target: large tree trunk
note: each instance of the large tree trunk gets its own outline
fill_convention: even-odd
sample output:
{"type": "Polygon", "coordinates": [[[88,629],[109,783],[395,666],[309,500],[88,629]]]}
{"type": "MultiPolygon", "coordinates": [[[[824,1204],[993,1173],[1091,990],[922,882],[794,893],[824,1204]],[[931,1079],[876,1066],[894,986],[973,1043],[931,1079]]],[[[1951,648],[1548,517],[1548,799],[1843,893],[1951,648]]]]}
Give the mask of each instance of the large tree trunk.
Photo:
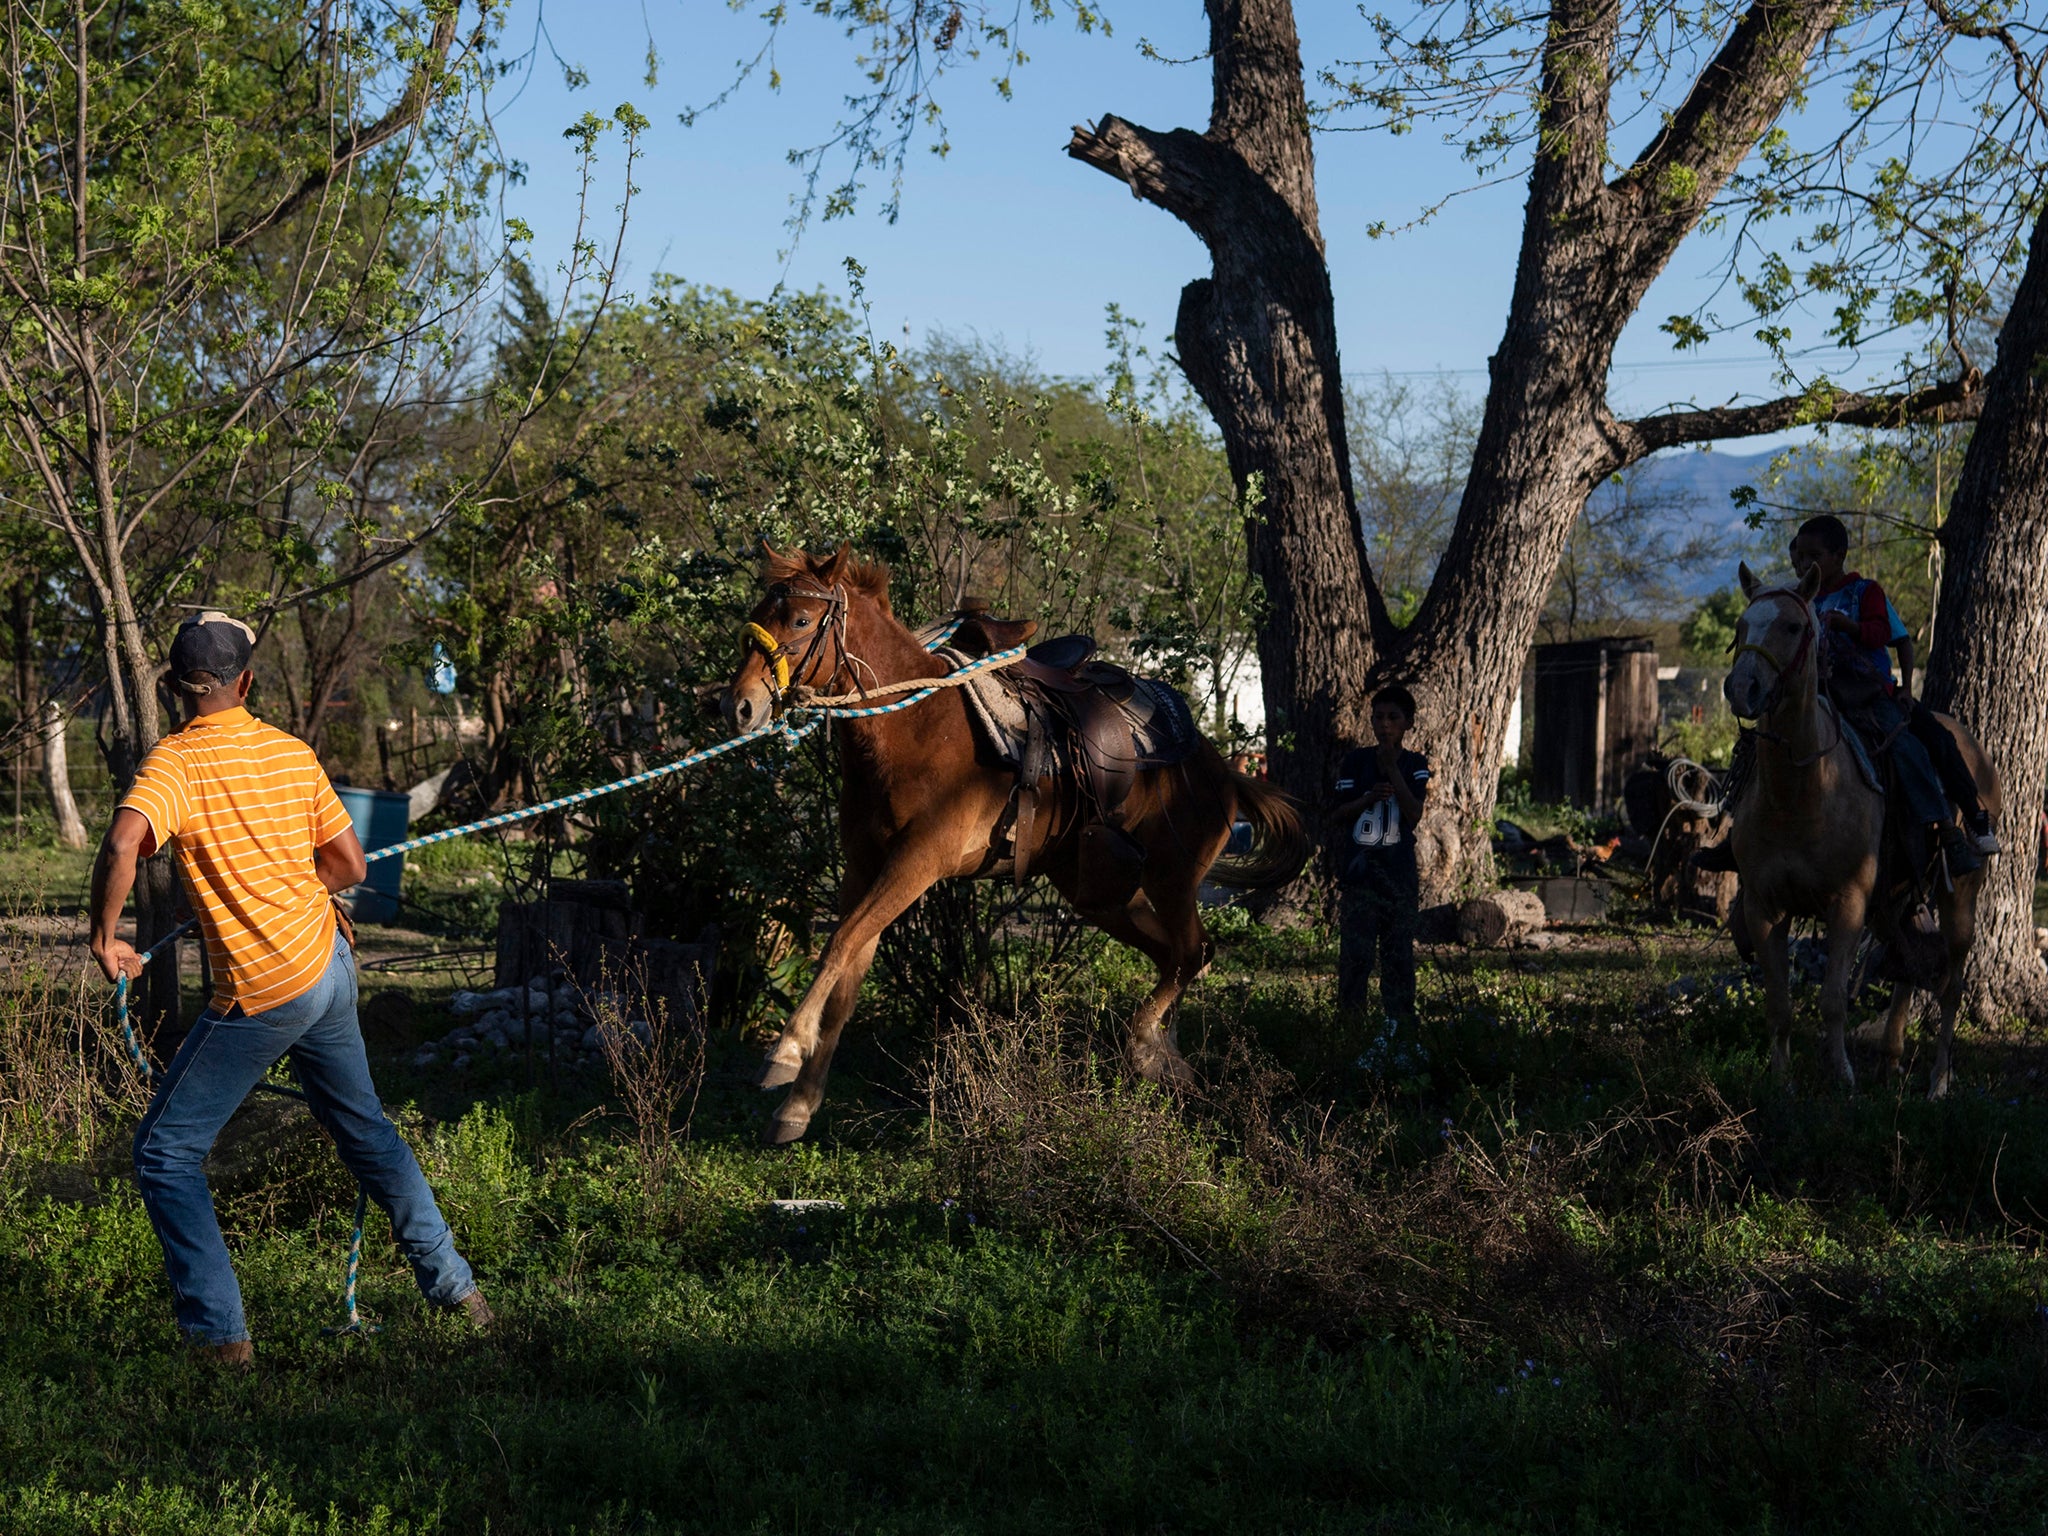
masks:
{"type": "Polygon", "coordinates": [[[1930,706],[1952,713],[1974,733],[2000,772],[2005,801],[2001,834],[2006,851],[1988,867],[1978,903],[1976,939],[1966,975],[1966,1002],[1978,1015],[2048,1022],[2048,983],[2034,937],[2033,897],[2040,819],[2048,776],[2048,213],[2033,230],[2028,261],[1999,336],[1996,363],[1987,378],[1984,402],[1941,539],[1944,559],[1937,623],[1923,693],[1930,706]]]}
{"type": "Polygon", "coordinates": [[[1351,483],[1332,292],[1317,212],[1313,154],[1299,45],[1290,0],[1209,0],[1214,100],[1208,133],[1156,133],[1111,116],[1075,132],[1068,153],[1129,182],[1134,192],[1174,212],[1209,244],[1214,272],[1183,289],[1174,338],[1186,374],[1219,424],[1237,486],[1258,501],[1248,523],[1248,563],[1264,588],[1265,616],[1258,635],[1272,774],[1283,786],[1313,802],[1323,795],[1340,750],[1368,734],[1365,676],[1392,630],[1369,571],[1351,483]]]}
{"type": "Polygon", "coordinates": [[[65,717],[60,703],[52,699],[43,702],[40,708],[39,732],[42,745],[40,775],[55,821],[59,840],[66,848],[83,849],[87,843],[87,833],[72,792],[69,780],[65,717]]]}
{"type": "MultiPolygon", "coordinates": [[[[1419,742],[1437,767],[1421,839],[1427,903],[1492,882],[1489,824],[1503,739],[1521,668],[1564,543],[1591,490],[1606,476],[1664,445],[1783,429],[1812,405],[1796,401],[1627,424],[1612,417],[1604,388],[1614,345],[1648,288],[1802,79],[1807,59],[1841,14],[1841,0],[1756,0],[1638,159],[1609,184],[1609,95],[1621,0],[1556,0],[1545,27],[1539,138],[1507,331],[1492,364],[1486,416],[1451,544],[1417,622],[1405,633],[1393,628],[1368,568],[1347,464],[1330,285],[1316,213],[1312,150],[1292,8],[1288,0],[1208,0],[1214,92],[1209,131],[1157,132],[1111,116],[1075,132],[1068,151],[1183,220],[1209,247],[1214,275],[1185,288],[1175,337],[1188,375],[1216,417],[1241,488],[1257,480],[1264,502],[1250,529],[1250,564],[1264,584],[1268,616],[1258,636],[1277,777],[1295,793],[1321,799],[1338,753],[1363,737],[1372,689],[1394,679],[1417,685],[1419,742]]],[[[1851,421],[1900,407],[1845,394],[1829,413],[1851,421]]]]}

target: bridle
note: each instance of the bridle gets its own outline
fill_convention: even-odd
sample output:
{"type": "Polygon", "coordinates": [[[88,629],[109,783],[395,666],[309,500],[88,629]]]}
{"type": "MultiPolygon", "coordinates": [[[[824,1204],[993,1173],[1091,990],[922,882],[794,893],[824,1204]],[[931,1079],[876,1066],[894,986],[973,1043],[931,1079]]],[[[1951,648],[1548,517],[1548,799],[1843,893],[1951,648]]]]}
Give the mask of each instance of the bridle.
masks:
{"type": "MultiPolygon", "coordinates": [[[[1788,683],[1803,673],[1819,629],[1818,613],[1811,600],[1792,587],[1758,589],[1749,595],[1752,602],[1763,597],[1786,597],[1797,604],[1805,620],[1804,633],[1789,661],[1782,662],[1767,648],[1753,642],[1731,644],[1734,661],[1753,654],[1772,667],[1774,678],[1758,708],[1757,719],[1766,719],[1782,701],[1788,683]]],[[[1841,740],[1841,725],[1839,715],[1831,701],[1823,701],[1835,727],[1835,740],[1806,756],[1793,759],[1793,767],[1805,768],[1827,755],[1841,740]]],[[[1783,736],[1760,725],[1749,729],[1751,734],[1780,745],[1790,745],[1783,736]]]]}
{"type": "Polygon", "coordinates": [[[829,640],[833,648],[833,669],[823,688],[828,692],[836,687],[842,673],[851,672],[858,688],[858,673],[866,665],[847,651],[845,634],[849,604],[844,589],[836,585],[828,589],[797,586],[780,581],[769,588],[768,598],[784,600],[799,598],[824,602],[827,612],[801,651],[794,654],[761,624],[750,620],[743,625],[742,637],[745,648],[759,652],[772,670],[776,706],[783,707],[792,695],[794,683],[810,673],[814,659],[829,640]]]}

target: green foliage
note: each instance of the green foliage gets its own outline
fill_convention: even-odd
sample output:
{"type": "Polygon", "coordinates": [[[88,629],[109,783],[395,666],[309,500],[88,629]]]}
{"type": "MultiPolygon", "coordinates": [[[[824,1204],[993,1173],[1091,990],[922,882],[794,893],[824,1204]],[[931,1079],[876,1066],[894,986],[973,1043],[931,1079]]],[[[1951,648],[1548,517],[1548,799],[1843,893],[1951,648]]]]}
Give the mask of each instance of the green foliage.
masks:
{"type": "Polygon", "coordinates": [[[1718,698],[1701,719],[1680,719],[1665,727],[1661,744],[1666,752],[1703,764],[1724,767],[1731,762],[1740,726],[1732,713],[1718,698]]]}
{"type": "Polygon", "coordinates": [[[1734,645],[1735,629],[1746,604],[1741,594],[1732,587],[1715,592],[1700,603],[1680,625],[1680,638],[1688,658],[1698,665],[1712,666],[1723,663],[1734,645]]]}
{"type": "MultiPolygon", "coordinates": [[[[504,475],[519,494],[481,500],[442,534],[401,582],[412,636],[397,652],[416,665],[446,654],[484,726],[470,759],[473,788],[451,815],[603,781],[725,735],[715,698],[734,667],[740,623],[758,598],[758,545],[826,551],[843,540],[891,567],[894,612],[914,624],[972,598],[1056,632],[1090,630],[1135,664],[1207,694],[1215,715],[1250,644],[1257,593],[1244,573],[1243,522],[1223,457],[1186,390],[1170,385],[1134,326],[1111,310],[1112,367],[1102,386],[1042,378],[1011,358],[938,339],[911,355],[872,340],[858,312],[860,272],[850,268],[854,309],[815,294],[759,303],[662,277],[645,302],[603,316],[586,351],[550,376],[560,392],[515,444],[504,475]]],[[[761,990],[787,990],[771,970],[803,965],[838,872],[831,749],[823,738],[793,753],[774,748],[622,799],[597,802],[573,843],[580,873],[627,880],[658,927],[686,938],[715,921],[729,937],[725,1001],[745,1014],[761,990]],[[771,953],[783,931],[796,935],[796,954],[771,953]]],[[[534,378],[554,322],[539,291],[517,271],[500,361],[509,378],[534,378]]],[[[511,862],[515,882],[532,882],[549,856],[538,847],[511,862]]]]}
{"type": "Polygon", "coordinates": [[[513,1122],[502,1110],[482,1104],[434,1137],[424,1161],[451,1222],[461,1224],[465,1254],[475,1263],[492,1266],[509,1263],[518,1250],[523,1234],[527,1204],[535,1179],[519,1148],[513,1122]]]}

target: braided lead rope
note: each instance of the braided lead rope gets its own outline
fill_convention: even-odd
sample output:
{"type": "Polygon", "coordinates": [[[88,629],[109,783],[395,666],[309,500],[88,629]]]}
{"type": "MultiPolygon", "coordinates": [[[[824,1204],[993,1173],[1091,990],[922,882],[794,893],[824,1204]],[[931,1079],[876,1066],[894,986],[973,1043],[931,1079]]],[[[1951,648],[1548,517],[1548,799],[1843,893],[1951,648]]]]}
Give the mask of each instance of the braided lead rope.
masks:
{"type": "MultiPolygon", "coordinates": [[[[542,803],[396,843],[363,854],[366,863],[402,855],[418,849],[482,831],[513,824],[678,773],[765,737],[779,736],[792,745],[810,734],[828,718],[859,718],[903,710],[945,687],[959,686],[970,672],[1011,664],[1024,654],[1023,647],[981,658],[943,679],[932,680],[918,694],[887,706],[845,710],[829,699],[800,705],[791,714],[816,716],[800,722],[790,716],[774,719],[753,730],[713,744],[677,760],[604,785],[595,786],[542,803]]],[[[116,1009],[130,1056],[147,1085],[155,1074],[136,1040],[127,1017],[128,977],[116,981],[116,1009]]],[[[197,926],[193,917],[166,934],[139,957],[145,967],[161,950],[197,926]]],[[[931,645],[944,644],[945,634],[932,640],[931,645]]]]}
{"type": "Polygon", "coordinates": [[[359,1314],[357,1298],[358,1273],[368,1206],[367,1189],[359,1183],[345,1268],[343,1301],[346,1323],[322,1330],[324,1336],[339,1337],[380,1332],[378,1325],[364,1321],[359,1314]]]}
{"type": "MultiPolygon", "coordinates": [[[[533,806],[395,844],[364,854],[365,862],[402,855],[409,851],[480,831],[515,823],[680,772],[764,737],[777,735],[793,746],[829,717],[856,718],[897,712],[949,686],[959,686],[970,672],[1010,664],[1022,656],[1024,647],[983,658],[895,704],[875,708],[843,709],[831,698],[800,706],[798,712],[817,716],[799,724],[787,716],[685,756],[672,763],[533,806]]],[[[343,1296],[346,1324],[322,1331],[331,1337],[376,1332],[375,1325],[361,1320],[357,1299],[360,1258],[368,1205],[367,1191],[359,1184],[345,1271],[343,1296]]],[[[134,1033],[129,1008],[130,979],[123,974],[115,982],[115,1015],[128,1053],[145,1087],[152,1085],[157,1074],[134,1033]]],[[[198,924],[196,916],[168,932],[140,955],[140,964],[146,967],[159,953],[198,924]]],[[[944,644],[960,626],[957,619],[926,643],[929,650],[944,644]]],[[[301,1091],[273,1086],[273,1091],[305,1101],[301,1091]]]]}

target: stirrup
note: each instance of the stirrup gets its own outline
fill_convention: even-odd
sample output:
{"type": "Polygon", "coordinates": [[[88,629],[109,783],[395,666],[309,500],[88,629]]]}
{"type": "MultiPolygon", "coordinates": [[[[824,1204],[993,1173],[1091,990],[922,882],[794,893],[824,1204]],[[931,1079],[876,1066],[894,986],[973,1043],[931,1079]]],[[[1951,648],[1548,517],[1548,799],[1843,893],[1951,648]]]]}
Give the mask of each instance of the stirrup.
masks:
{"type": "Polygon", "coordinates": [[[2002,846],[1988,814],[1980,810],[1975,816],[1965,815],[1963,821],[1965,836],[1972,850],[1982,857],[1989,858],[2002,852],[2002,846]]]}

